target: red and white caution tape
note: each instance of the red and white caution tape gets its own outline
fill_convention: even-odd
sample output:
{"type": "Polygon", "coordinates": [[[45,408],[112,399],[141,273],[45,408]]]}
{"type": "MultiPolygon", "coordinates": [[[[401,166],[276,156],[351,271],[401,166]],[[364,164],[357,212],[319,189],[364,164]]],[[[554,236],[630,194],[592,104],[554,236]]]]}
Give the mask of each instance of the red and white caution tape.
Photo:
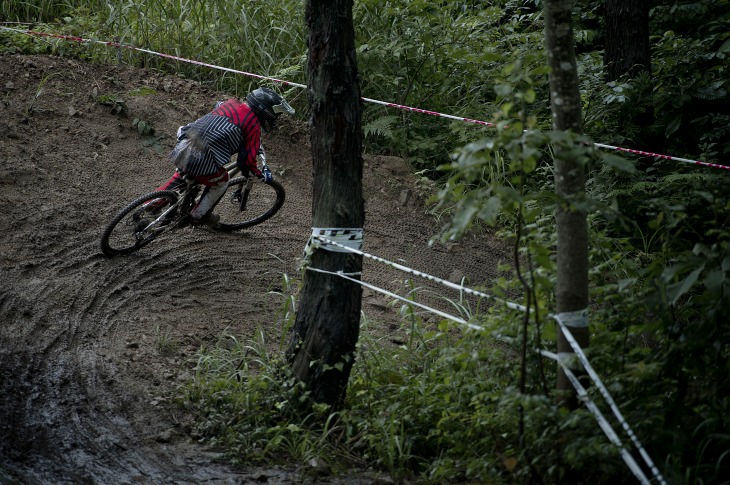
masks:
{"type": "Polygon", "coordinates": [[[657,158],[676,161],[710,167],[730,170],[730,166],[688,159],[655,153],[639,150],[631,149],[599,143],[594,143],[594,146],[601,148],[609,149],[619,151],[645,156],[649,156],[657,158]]]}
{"type": "MultiPolygon", "coordinates": [[[[9,31],[34,36],[55,38],[85,43],[95,43],[111,47],[128,49],[153,55],[177,61],[248,76],[258,79],[274,82],[282,85],[302,88],[306,88],[306,85],[248,72],[224,67],[171,55],[112,41],[103,41],[73,36],[34,31],[0,26],[0,30],[9,31]]],[[[368,98],[361,98],[366,102],[377,104],[402,110],[491,127],[496,127],[494,123],[427,110],[368,98]]],[[[730,170],[730,165],[723,165],[639,150],[625,148],[598,143],[593,143],[596,147],[629,153],[709,167],[730,170]]]]}

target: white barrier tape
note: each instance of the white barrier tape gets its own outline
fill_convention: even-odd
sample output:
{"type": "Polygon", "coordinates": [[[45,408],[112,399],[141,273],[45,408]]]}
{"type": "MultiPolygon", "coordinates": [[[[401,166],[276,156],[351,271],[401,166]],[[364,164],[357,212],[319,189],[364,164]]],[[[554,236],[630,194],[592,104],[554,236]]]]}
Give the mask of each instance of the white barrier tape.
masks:
{"type": "Polygon", "coordinates": [[[726,169],[730,169],[730,166],[696,160],[661,154],[640,150],[624,148],[600,143],[594,143],[594,146],[601,148],[624,152],[644,156],[649,156],[662,159],[676,161],[714,168],[726,169]]]}
{"type": "Polygon", "coordinates": [[[470,323],[460,317],[453,316],[447,313],[408,299],[396,294],[368,283],[350,277],[341,271],[333,272],[311,267],[306,267],[307,270],[325,274],[338,276],[372,290],[383,294],[438,315],[475,330],[484,331],[483,327],[470,323]]]}
{"type": "Polygon", "coordinates": [[[650,481],[646,476],[643,471],[629,452],[623,445],[616,432],[597,406],[590,398],[586,390],[571,370],[571,363],[564,360],[563,354],[557,354],[544,350],[540,350],[541,355],[552,359],[556,361],[563,367],[565,374],[575,389],[579,398],[583,401],[587,408],[595,417],[597,422],[607,437],[614,445],[618,447],[620,455],[625,463],[640,482],[645,485],[649,485],[650,481]]]}
{"type": "Polygon", "coordinates": [[[634,433],[632,429],[623,416],[615,402],[602,381],[591,365],[582,349],[566,325],[558,315],[550,315],[551,318],[555,319],[573,350],[591,379],[595,384],[601,394],[609,405],[610,408],[616,418],[620,423],[622,427],[638,450],[647,465],[651,470],[654,476],[662,485],[666,485],[666,481],[634,433]]]}
{"type": "Polygon", "coordinates": [[[434,282],[439,283],[452,289],[472,295],[477,296],[499,302],[511,309],[522,311],[528,311],[525,306],[515,303],[460,285],[439,278],[387,260],[362,251],[362,250],[347,247],[336,242],[319,236],[318,239],[332,245],[340,247],[344,250],[380,262],[407,273],[415,275],[434,282]]]}
{"type": "Polygon", "coordinates": [[[587,328],[589,324],[588,313],[588,309],[587,308],[572,312],[562,312],[557,314],[557,318],[559,318],[568,326],[572,328],[587,328]]]}
{"type": "Polygon", "coordinates": [[[580,362],[575,353],[571,352],[559,352],[557,355],[565,365],[569,366],[572,370],[579,370],[583,368],[580,362]]]}
{"type": "MultiPolygon", "coordinates": [[[[572,317],[580,323],[587,325],[587,309],[576,312],[569,312],[561,314],[550,314],[549,317],[555,319],[563,331],[565,336],[575,353],[564,353],[579,361],[585,369],[598,388],[622,427],[626,432],[659,483],[665,485],[666,482],[627,422],[623,417],[607,389],[589,362],[583,351],[562,319],[572,317]]],[[[433,276],[364,252],[360,250],[348,247],[319,236],[318,239],[345,250],[388,265],[394,268],[441,284],[448,287],[470,294],[498,301],[515,310],[528,311],[525,306],[495,297],[433,276]]],[[[462,319],[411,301],[387,291],[360,281],[349,278],[337,273],[326,272],[344,277],[369,288],[435,313],[478,330],[483,330],[483,327],[471,324],[462,319]]],[[[321,272],[326,271],[307,268],[321,272]]]]}

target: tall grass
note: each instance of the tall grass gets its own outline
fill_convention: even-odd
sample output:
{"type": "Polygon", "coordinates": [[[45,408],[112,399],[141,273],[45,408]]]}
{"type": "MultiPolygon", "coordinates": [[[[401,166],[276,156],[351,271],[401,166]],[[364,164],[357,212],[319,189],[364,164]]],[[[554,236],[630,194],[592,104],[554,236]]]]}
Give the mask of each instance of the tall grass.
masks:
{"type": "MultiPolygon", "coordinates": [[[[305,84],[306,32],[302,0],[120,0],[4,0],[0,21],[58,22],[46,30],[115,41],[226,67],[305,84]]],[[[476,118],[488,118],[494,109],[493,72],[510,57],[496,52],[514,50],[510,46],[500,49],[503,37],[485,28],[497,22],[503,13],[502,8],[464,9],[460,2],[448,1],[436,9],[427,2],[360,0],[353,7],[359,68],[363,96],[476,118]]],[[[445,127],[443,121],[370,106],[363,114],[369,149],[402,155],[416,160],[415,166],[428,169],[448,161],[448,152],[465,138],[481,137],[481,130],[474,127],[445,127]]],[[[213,85],[216,89],[239,95],[260,84],[260,80],[195,66],[135,51],[83,46],[95,61],[118,62],[120,58],[129,64],[175,72],[213,85]]],[[[55,48],[61,53],[70,51],[66,41],[59,41],[55,48]]],[[[301,91],[295,88],[299,98],[299,112],[306,112],[301,91]]]]}
{"type": "MultiPolygon", "coordinates": [[[[26,1],[9,0],[2,2],[0,22],[61,23],[48,31],[67,31],[88,37],[112,40],[164,53],[230,68],[303,83],[304,79],[303,65],[306,57],[306,43],[303,16],[303,2],[294,0],[267,2],[244,0],[100,0],[90,2],[79,0],[30,0],[26,1]]],[[[213,84],[219,89],[236,94],[244,93],[262,81],[212,70],[132,51],[125,51],[120,54],[131,64],[143,67],[163,69],[213,84]]],[[[116,62],[120,53],[109,48],[105,51],[96,50],[89,57],[110,62],[116,62]]]]}
{"type": "MultiPolygon", "coordinates": [[[[305,58],[305,38],[303,21],[298,21],[302,16],[302,3],[297,1],[257,2],[245,0],[176,0],[144,2],[139,0],[125,1],[107,1],[107,13],[102,32],[128,43],[154,50],[230,68],[299,82],[303,81],[303,62],[305,58]]],[[[194,67],[188,64],[174,66],[177,71],[197,79],[216,82],[218,88],[238,94],[249,90],[261,81],[194,67]]],[[[151,67],[158,67],[170,61],[145,55],[137,55],[138,63],[151,67]]]]}
{"type": "Polygon", "coordinates": [[[47,22],[54,22],[66,16],[79,7],[88,7],[93,11],[103,7],[107,3],[106,0],[3,0],[0,4],[0,22],[17,22],[24,23],[47,22]]]}

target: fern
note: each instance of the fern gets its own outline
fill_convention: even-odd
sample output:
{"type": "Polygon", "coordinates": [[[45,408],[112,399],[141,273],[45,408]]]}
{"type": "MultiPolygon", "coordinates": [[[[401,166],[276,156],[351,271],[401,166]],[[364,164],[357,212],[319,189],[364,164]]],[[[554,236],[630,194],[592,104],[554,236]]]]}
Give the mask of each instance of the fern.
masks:
{"type": "Polygon", "coordinates": [[[389,140],[394,139],[393,125],[397,123],[398,117],[392,115],[388,115],[376,119],[363,127],[366,137],[374,136],[379,137],[383,137],[389,140]]]}
{"type": "Polygon", "coordinates": [[[661,178],[661,183],[665,185],[686,183],[691,184],[702,183],[706,181],[711,182],[714,178],[712,174],[695,172],[691,173],[672,173],[661,178]]]}
{"type": "Polygon", "coordinates": [[[712,87],[701,87],[696,91],[695,96],[698,98],[707,101],[713,101],[727,97],[727,92],[725,89],[712,87]]]}

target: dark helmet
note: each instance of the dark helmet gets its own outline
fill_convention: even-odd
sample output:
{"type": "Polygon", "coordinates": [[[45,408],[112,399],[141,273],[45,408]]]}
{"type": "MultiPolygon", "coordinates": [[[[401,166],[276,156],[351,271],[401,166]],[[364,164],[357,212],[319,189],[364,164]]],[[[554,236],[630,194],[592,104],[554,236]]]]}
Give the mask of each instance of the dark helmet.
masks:
{"type": "Polygon", "coordinates": [[[295,110],[278,94],[269,88],[263,87],[259,87],[246,96],[247,104],[251,107],[265,131],[271,130],[277,118],[283,113],[290,114],[294,114],[295,110]]]}

